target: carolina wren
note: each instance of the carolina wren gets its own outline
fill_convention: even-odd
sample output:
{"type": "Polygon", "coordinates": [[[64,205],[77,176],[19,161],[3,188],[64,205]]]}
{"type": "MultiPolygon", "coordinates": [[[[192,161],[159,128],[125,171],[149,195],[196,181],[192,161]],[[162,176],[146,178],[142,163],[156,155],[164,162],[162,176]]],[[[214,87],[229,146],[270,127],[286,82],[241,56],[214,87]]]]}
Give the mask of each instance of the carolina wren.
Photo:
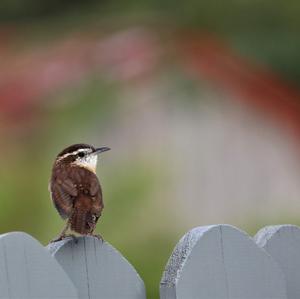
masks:
{"type": "Polygon", "coordinates": [[[51,179],[49,185],[49,189],[52,200],[58,212],[63,219],[67,219],[66,224],[56,241],[63,239],[66,235],[67,230],[69,229],[83,235],[92,235],[102,211],[104,207],[101,187],[98,179],[96,175],[96,169],[98,154],[110,150],[110,148],[106,147],[95,148],[87,144],[75,144],[66,148],[58,154],[53,165],[51,179]]]}

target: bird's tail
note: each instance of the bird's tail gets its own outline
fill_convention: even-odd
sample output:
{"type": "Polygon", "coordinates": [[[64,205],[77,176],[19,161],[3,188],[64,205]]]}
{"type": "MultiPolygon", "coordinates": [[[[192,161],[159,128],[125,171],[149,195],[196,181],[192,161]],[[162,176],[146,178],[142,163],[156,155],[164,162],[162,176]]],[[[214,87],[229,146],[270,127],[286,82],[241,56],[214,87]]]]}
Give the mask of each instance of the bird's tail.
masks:
{"type": "Polygon", "coordinates": [[[82,210],[83,209],[76,209],[76,207],[72,216],[71,225],[71,230],[81,234],[86,234],[89,232],[89,228],[87,225],[87,212],[82,210]]]}

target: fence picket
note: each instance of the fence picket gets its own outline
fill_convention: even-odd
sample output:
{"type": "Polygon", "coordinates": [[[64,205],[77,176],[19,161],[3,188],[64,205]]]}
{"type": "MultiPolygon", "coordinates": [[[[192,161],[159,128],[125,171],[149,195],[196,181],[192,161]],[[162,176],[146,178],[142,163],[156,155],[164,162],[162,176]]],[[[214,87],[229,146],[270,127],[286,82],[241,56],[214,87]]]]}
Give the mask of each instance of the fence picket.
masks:
{"type": "Polygon", "coordinates": [[[289,299],[300,298],[300,283],[299,285],[300,277],[300,227],[293,225],[277,225],[275,226],[268,226],[262,229],[258,232],[254,238],[259,246],[263,248],[274,258],[281,268],[285,276],[287,284],[287,296],[289,299]]]}
{"type": "Polygon", "coordinates": [[[145,290],[143,282],[135,270],[123,256],[119,252],[106,242],[101,241],[95,237],[87,236],[89,237],[67,238],[58,242],[52,243],[47,247],[52,255],[59,263],[73,282],[79,293],[79,298],[118,299],[145,299],[145,290]]]}
{"type": "Polygon", "coordinates": [[[24,233],[17,232],[0,235],[0,298],[38,298],[42,299],[51,298],[78,298],[76,289],[68,277],[60,266],[51,256],[40,243],[30,236],[24,233]]]}
{"type": "Polygon", "coordinates": [[[263,250],[257,246],[253,240],[245,233],[229,225],[214,225],[210,226],[198,227],[188,232],[179,242],[176,246],[169,260],[162,278],[160,290],[161,299],[223,299],[227,298],[244,299],[286,299],[286,289],[285,280],[282,272],[276,262],[263,250]]]}
{"type": "MultiPolygon", "coordinates": [[[[166,266],[160,285],[160,299],[291,299],[300,298],[300,228],[293,225],[285,225],[269,226],[262,229],[252,238],[242,231],[230,225],[213,225],[194,228],[183,236],[176,246],[166,266]]],[[[81,299],[85,298],[94,299],[146,299],[144,283],[135,270],[123,256],[109,244],[94,237],[89,236],[74,238],[67,238],[61,241],[49,244],[46,249],[37,241],[29,235],[19,232],[15,232],[0,235],[0,298],[56,298],[81,299]]]]}

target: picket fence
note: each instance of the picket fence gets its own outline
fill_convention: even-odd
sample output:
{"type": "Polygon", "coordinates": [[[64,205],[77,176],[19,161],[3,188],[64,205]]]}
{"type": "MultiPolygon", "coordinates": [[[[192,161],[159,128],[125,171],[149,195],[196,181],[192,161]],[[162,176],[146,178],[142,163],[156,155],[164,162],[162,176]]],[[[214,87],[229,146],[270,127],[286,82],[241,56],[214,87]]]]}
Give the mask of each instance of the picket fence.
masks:
{"type": "MultiPolygon", "coordinates": [[[[181,238],[170,257],[163,274],[160,285],[160,299],[230,299],[295,299],[300,298],[300,228],[293,225],[281,225],[262,228],[253,239],[242,231],[230,225],[213,225],[194,228],[181,238]]],[[[115,249],[109,244],[93,237],[68,238],[58,242],[49,244],[46,248],[28,234],[20,232],[12,232],[0,236],[0,298],[55,298],[146,299],[145,288],[143,281],[130,263],[115,249]]]]}

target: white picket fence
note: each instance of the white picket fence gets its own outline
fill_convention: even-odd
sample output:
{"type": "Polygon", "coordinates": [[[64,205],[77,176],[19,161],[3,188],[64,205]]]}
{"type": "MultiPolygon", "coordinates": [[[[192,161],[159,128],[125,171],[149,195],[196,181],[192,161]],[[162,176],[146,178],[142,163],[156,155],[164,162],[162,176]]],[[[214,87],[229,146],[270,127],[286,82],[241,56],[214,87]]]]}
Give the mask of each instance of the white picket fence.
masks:
{"type": "MultiPolygon", "coordinates": [[[[300,228],[292,225],[269,226],[262,229],[252,238],[242,231],[230,225],[214,225],[194,228],[185,235],[176,246],[167,264],[161,280],[160,289],[160,299],[230,299],[295,299],[300,298],[300,228]]],[[[19,232],[0,235],[0,298],[57,298],[146,299],[144,283],[133,267],[117,250],[107,243],[92,237],[68,238],[62,241],[50,244],[45,248],[36,240],[27,234],[19,232]]]]}

